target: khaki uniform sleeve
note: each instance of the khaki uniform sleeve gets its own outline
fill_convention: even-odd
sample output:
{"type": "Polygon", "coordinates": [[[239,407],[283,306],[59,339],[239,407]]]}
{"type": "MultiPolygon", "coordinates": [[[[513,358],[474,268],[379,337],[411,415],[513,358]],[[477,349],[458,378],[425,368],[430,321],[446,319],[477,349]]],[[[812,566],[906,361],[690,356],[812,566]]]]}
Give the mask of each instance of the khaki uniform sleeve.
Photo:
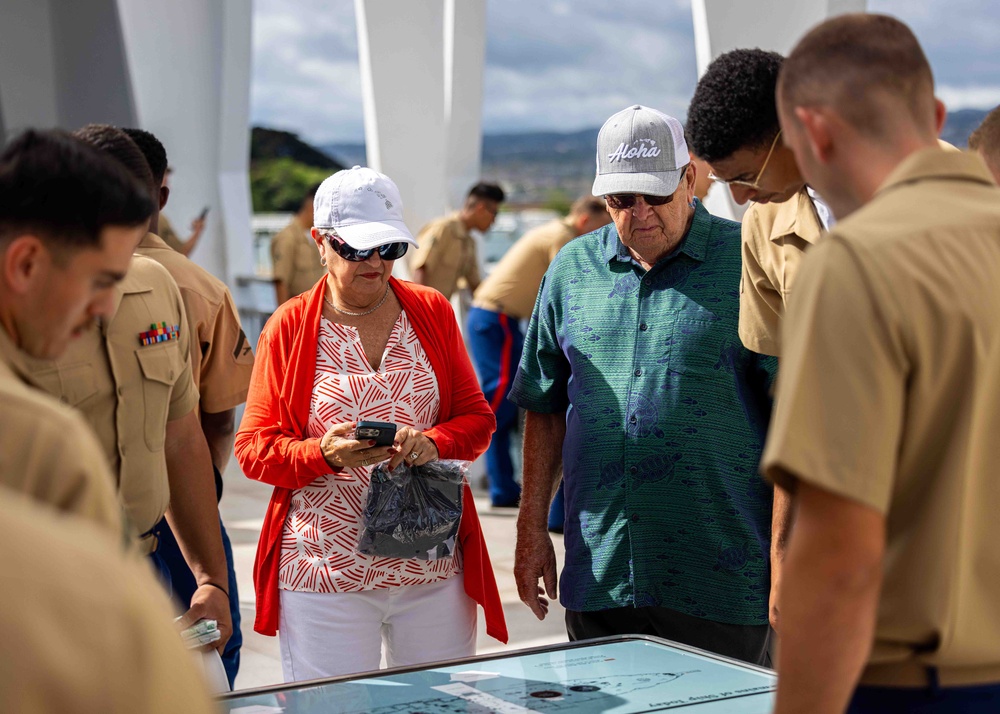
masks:
{"type": "Polygon", "coordinates": [[[171,619],[173,607],[145,561],[123,555],[114,540],[78,519],[53,514],[9,493],[0,500],[0,536],[3,542],[1,557],[9,572],[0,584],[0,633],[7,653],[0,679],[0,712],[123,712],[207,714],[220,711],[211,699],[193,653],[186,650],[171,619]]]}
{"type": "Polygon", "coordinates": [[[411,270],[416,270],[422,268],[432,271],[439,267],[442,261],[444,251],[449,243],[447,234],[447,227],[431,224],[420,231],[417,238],[419,246],[411,259],[411,270]]]}
{"type": "Polygon", "coordinates": [[[289,231],[285,229],[273,237],[271,244],[272,274],[275,279],[288,285],[291,281],[295,271],[295,252],[289,242],[289,231]]]}
{"type": "Polygon", "coordinates": [[[64,435],[64,442],[60,447],[60,460],[65,462],[53,472],[66,477],[68,483],[76,485],[68,492],[64,509],[82,516],[104,528],[119,541],[126,542],[125,514],[114,487],[117,480],[113,477],[103,452],[97,440],[82,421],[64,435]]]}
{"type": "Polygon", "coordinates": [[[208,413],[218,413],[234,408],[245,401],[247,393],[254,360],[251,347],[241,327],[237,311],[230,294],[226,291],[223,302],[216,315],[209,337],[210,341],[201,345],[202,354],[200,384],[201,411],[208,413]]]}
{"type": "Polygon", "coordinates": [[[812,250],[803,262],[801,278],[783,324],[784,341],[775,412],[762,461],[764,475],[791,490],[799,479],[885,513],[891,498],[904,419],[907,363],[897,320],[892,317],[878,279],[867,273],[864,257],[858,255],[855,248],[832,236],[812,250]]]}
{"type": "Polygon", "coordinates": [[[125,530],[124,514],[115,491],[116,480],[112,475],[102,448],[80,414],[53,400],[48,404],[48,395],[32,394],[26,398],[8,391],[0,396],[8,412],[0,418],[0,484],[66,514],[78,516],[97,525],[120,542],[124,542],[125,530]]]}
{"type": "Polygon", "coordinates": [[[773,284],[764,267],[768,239],[757,220],[755,211],[750,210],[742,223],[742,273],[740,287],[739,335],[746,349],[766,355],[780,356],[781,349],[780,334],[780,325],[784,308],[783,297],[778,287],[773,284]]]}
{"type": "Polygon", "coordinates": [[[467,268],[464,276],[467,283],[468,288],[473,291],[480,285],[481,281],[478,254],[475,241],[470,237],[471,250],[467,268]]]}
{"type": "Polygon", "coordinates": [[[192,339],[196,339],[191,333],[191,323],[187,318],[183,303],[178,288],[173,284],[171,294],[179,318],[180,330],[179,343],[180,353],[185,356],[181,372],[171,390],[168,417],[168,421],[172,421],[186,415],[199,405],[199,394],[192,375],[191,360],[187,358],[190,353],[192,339]]]}

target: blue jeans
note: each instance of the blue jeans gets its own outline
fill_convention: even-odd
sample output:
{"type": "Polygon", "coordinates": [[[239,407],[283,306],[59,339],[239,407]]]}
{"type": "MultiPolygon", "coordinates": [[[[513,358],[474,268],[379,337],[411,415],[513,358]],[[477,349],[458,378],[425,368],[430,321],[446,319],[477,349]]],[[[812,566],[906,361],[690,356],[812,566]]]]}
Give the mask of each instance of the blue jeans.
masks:
{"type": "Polygon", "coordinates": [[[516,504],[520,497],[520,487],[514,477],[514,468],[510,450],[510,438],[517,421],[517,407],[507,399],[523,350],[523,335],[517,320],[507,315],[479,308],[471,307],[468,314],[468,339],[472,356],[483,392],[496,417],[497,427],[486,454],[486,461],[491,501],[496,507],[516,504]]]}
{"type": "MultiPolygon", "coordinates": [[[[189,607],[191,598],[197,588],[195,578],[188,567],[166,520],[162,519],[154,529],[158,536],[159,543],[157,549],[150,557],[170,595],[185,612],[189,607]]],[[[239,669],[242,636],[240,628],[241,619],[231,543],[225,528],[220,520],[221,535],[227,562],[230,609],[233,627],[233,632],[222,654],[222,660],[231,689],[239,669]]]]}
{"type": "Polygon", "coordinates": [[[846,714],[992,714],[1000,711],[1000,683],[984,685],[955,687],[930,686],[923,688],[906,688],[858,686],[846,714]]]}

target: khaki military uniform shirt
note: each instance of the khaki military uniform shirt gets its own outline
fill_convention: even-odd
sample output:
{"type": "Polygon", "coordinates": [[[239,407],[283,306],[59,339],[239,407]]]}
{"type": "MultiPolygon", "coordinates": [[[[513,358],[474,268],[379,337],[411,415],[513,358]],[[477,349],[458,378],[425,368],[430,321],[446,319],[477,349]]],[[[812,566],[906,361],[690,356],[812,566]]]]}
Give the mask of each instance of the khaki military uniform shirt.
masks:
{"type": "Polygon", "coordinates": [[[94,430],[117,477],[117,485],[127,516],[138,534],[146,533],[165,514],[170,495],[164,448],[167,422],[186,415],[198,406],[199,398],[192,378],[189,357],[191,334],[178,287],[163,267],[148,258],[135,255],[125,279],[116,287],[116,307],[112,318],[75,339],[61,358],[53,362],[32,360],[28,363],[33,379],[51,393],[82,411],[94,430]],[[140,335],[161,323],[179,327],[178,339],[143,346],[140,335]]]}
{"type": "Polygon", "coordinates": [[[450,298],[457,288],[465,286],[474,291],[481,283],[475,242],[461,220],[458,213],[433,221],[421,229],[417,237],[419,247],[411,260],[411,270],[425,269],[425,284],[438,290],[446,296],[450,298]]]}
{"type": "Polygon", "coordinates": [[[170,249],[180,252],[183,246],[183,242],[177,234],[172,225],[165,215],[160,212],[158,220],[158,234],[170,249]]]}
{"type": "Polygon", "coordinates": [[[780,325],[786,302],[804,252],[820,239],[823,229],[807,189],[803,188],[787,201],[780,203],[753,204],[742,220],[742,242],[743,270],[740,292],[739,335],[745,347],[759,353],[776,356],[781,355],[780,325]]]}
{"type": "Polygon", "coordinates": [[[122,555],[118,543],[83,519],[55,514],[11,492],[0,493],[0,560],[5,568],[0,583],[0,711],[39,714],[128,714],[136,711],[152,714],[209,714],[216,711],[191,653],[186,651],[172,622],[172,607],[146,563],[122,555]]]}
{"type": "Polygon", "coordinates": [[[294,297],[311,289],[326,272],[320,261],[320,257],[315,243],[309,233],[311,227],[301,225],[295,216],[289,225],[273,237],[271,244],[272,272],[274,280],[283,282],[288,289],[289,297],[294,297]]]}
{"type": "Polygon", "coordinates": [[[1000,192],[981,163],[972,156],[931,149],[910,156],[888,177],[871,202],[844,219],[807,255],[782,330],[784,339],[777,405],[763,460],[765,474],[792,489],[797,478],[869,507],[886,516],[887,547],[873,653],[863,682],[889,672],[880,682],[912,686],[903,676],[905,664],[938,666],[943,686],[1000,680],[1000,477],[1000,212],[1000,192]]]}
{"type": "Polygon", "coordinates": [[[184,256],[172,250],[157,236],[150,232],[140,243],[136,253],[153,259],[165,267],[179,287],[192,334],[190,342],[190,356],[194,381],[200,395],[200,409],[207,413],[218,413],[234,408],[245,401],[253,365],[252,349],[241,327],[237,311],[228,288],[224,283],[184,256]]]}
{"type": "Polygon", "coordinates": [[[5,330],[0,326],[0,457],[0,484],[56,509],[82,517],[105,529],[121,543],[125,537],[125,524],[122,509],[115,491],[114,480],[96,437],[78,413],[60,403],[29,381],[23,355],[13,343],[5,330]]]}
{"type": "Polygon", "coordinates": [[[509,315],[518,319],[530,318],[542,279],[549,265],[559,250],[577,235],[568,219],[557,219],[529,231],[511,247],[474,293],[474,306],[509,315]]]}

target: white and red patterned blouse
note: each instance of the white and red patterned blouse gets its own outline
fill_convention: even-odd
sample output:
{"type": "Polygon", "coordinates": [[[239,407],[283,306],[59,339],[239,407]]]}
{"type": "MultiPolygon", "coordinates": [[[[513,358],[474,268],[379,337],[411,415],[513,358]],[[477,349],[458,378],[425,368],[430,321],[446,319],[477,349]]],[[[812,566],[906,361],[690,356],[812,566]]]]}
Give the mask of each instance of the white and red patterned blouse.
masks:
{"type": "MultiPolygon", "coordinates": [[[[279,571],[279,589],[323,593],[354,592],[436,582],[453,576],[458,570],[455,557],[431,561],[365,556],[354,552],[360,533],[360,516],[366,503],[372,466],[319,477],[307,486],[295,491],[283,530],[279,571]]],[[[321,438],[332,425],[342,422],[366,420],[385,421],[424,430],[436,424],[440,401],[438,387],[429,361],[404,311],[393,327],[378,370],[373,371],[364,352],[357,329],[321,319],[316,368],[307,436],[321,438]]]]}

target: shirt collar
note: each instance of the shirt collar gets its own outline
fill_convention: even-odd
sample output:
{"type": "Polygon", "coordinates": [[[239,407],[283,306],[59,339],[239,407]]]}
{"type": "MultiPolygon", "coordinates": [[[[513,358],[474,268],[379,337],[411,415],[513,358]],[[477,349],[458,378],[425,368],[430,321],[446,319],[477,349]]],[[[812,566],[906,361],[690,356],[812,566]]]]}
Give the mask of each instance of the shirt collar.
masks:
{"type": "Polygon", "coordinates": [[[26,355],[16,346],[4,327],[0,326],[0,371],[5,366],[21,381],[26,384],[37,387],[39,386],[32,378],[27,365],[26,355]]]}
{"type": "Polygon", "coordinates": [[[156,248],[172,250],[156,233],[148,232],[139,243],[139,248],[156,248]]]}
{"type": "Polygon", "coordinates": [[[978,157],[966,152],[941,150],[941,148],[928,148],[913,153],[901,162],[888,176],[876,192],[876,195],[890,191],[900,186],[928,179],[969,181],[991,185],[994,181],[983,163],[978,157]]]}
{"type": "MultiPolygon", "coordinates": [[[[679,253],[683,253],[700,262],[705,260],[708,242],[712,229],[712,217],[699,200],[695,199],[695,205],[694,214],[690,228],[678,247],[659,262],[670,259],[679,253]]],[[[615,259],[621,262],[636,263],[631,254],[621,241],[613,222],[600,230],[606,231],[603,237],[605,242],[604,253],[605,263],[615,259]]]]}
{"type": "Polygon", "coordinates": [[[778,204],[769,237],[773,242],[789,235],[796,235],[811,244],[815,244],[820,239],[822,232],[822,226],[814,206],[805,186],[793,196],[782,203],[778,204]]]}

